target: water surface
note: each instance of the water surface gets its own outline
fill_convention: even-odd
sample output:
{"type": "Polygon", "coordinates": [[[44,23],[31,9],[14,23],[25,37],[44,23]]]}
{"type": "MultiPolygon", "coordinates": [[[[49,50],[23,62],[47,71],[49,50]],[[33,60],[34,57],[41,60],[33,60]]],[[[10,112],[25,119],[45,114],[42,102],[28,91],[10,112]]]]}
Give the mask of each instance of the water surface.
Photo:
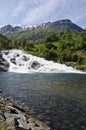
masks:
{"type": "Polygon", "coordinates": [[[24,102],[30,109],[29,113],[41,120],[47,123],[52,129],[53,130],[85,130],[86,128],[85,124],[86,122],[86,108],[85,110],[86,104],[86,100],[85,102],[86,96],[86,75],[84,74],[59,74],[49,74],[51,73],[41,74],[37,73],[33,74],[26,74],[10,73],[6,73],[0,72],[0,90],[4,91],[2,92],[4,93],[0,95],[6,97],[12,97],[12,98],[21,102],[24,102]]]}

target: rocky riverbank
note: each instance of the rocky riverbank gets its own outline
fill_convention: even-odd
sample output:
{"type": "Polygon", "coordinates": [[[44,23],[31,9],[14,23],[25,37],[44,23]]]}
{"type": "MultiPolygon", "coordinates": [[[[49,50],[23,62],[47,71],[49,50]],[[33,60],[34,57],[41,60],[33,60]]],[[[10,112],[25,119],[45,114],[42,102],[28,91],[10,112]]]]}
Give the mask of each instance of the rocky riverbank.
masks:
{"type": "Polygon", "coordinates": [[[10,65],[3,57],[1,51],[0,53],[0,71],[4,71],[4,72],[8,71],[10,65]]]}
{"type": "Polygon", "coordinates": [[[28,113],[28,109],[27,107],[23,107],[21,103],[21,105],[15,102],[11,99],[7,99],[6,97],[6,99],[0,98],[0,130],[2,130],[1,128],[4,126],[5,126],[5,129],[4,130],[50,130],[50,129],[47,125],[42,122],[37,120],[37,119],[31,117],[31,114],[30,117],[28,113]]]}

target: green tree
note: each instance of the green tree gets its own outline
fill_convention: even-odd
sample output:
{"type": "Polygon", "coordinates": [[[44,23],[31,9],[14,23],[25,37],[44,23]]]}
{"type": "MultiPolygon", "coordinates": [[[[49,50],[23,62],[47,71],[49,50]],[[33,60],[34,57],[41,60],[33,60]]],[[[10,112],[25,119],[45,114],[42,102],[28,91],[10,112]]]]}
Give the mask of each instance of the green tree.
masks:
{"type": "Polygon", "coordinates": [[[52,34],[50,35],[45,37],[44,42],[46,43],[51,42],[55,42],[59,40],[58,36],[56,34],[52,34]]]}

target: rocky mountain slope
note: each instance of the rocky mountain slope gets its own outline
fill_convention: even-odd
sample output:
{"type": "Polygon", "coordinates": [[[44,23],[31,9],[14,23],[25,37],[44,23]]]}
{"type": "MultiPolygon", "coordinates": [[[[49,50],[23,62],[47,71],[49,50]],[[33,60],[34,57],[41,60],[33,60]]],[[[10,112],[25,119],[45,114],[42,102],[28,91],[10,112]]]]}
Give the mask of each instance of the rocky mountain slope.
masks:
{"type": "Polygon", "coordinates": [[[20,25],[22,26],[18,25],[13,25],[9,24],[9,25],[4,26],[0,28],[0,33],[4,35],[11,33],[14,33],[23,31],[27,29],[28,27],[29,26],[20,25]]]}
{"type": "Polygon", "coordinates": [[[40,25],[40,27],[49,28],[57,28],[58,30],[62,30],[69,29],[73,31],[79,31],[79,32],[83,31],[83,29],[75,24],[73,23],[72,22],[72,21],[68,19],[63,19],[65,20],[59,20],[52,22],[50,22],[40,25]]]}
{"type": "Polygon", "coordinates": [[[66,19],[63,20],[59,20],[52,22],[44,23],[40,25],[34,26],[19,25],[9,25],[11,24],[1,27],[0,29],[0,33],[4,35],[7,35],[7,37],[9,33],[9,35],[12,34],[18,33],[18,35],[21,31],[22,32],[21,35],[23,35],[23,32],[25,36],[25,33],[31,33],[34,29],[35,33],[40,32],[40,29],[42,31],[50,29],[57,29],[58,31],[61,30],[70,29],[72,31],[79,31],[79,32],[83,31],[83,29],[75,24],[70,21],[72,20],[66,19]]]}

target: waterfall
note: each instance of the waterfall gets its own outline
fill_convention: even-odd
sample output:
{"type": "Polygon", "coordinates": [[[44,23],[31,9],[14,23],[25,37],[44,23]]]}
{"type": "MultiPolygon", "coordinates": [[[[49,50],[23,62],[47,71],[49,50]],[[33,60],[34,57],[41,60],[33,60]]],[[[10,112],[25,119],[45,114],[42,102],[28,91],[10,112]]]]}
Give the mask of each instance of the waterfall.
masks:
{"type": "Polygon", "coordinates": [[[84,73],[71,67],[69,67],[64,64],[56,63],[52,61],[48,61],[43,58],[42,58],[28,54],[26,54],[21,50],[14,49],[12,50],[6,51],[2,51],[2,54],[3,58],[9,62],[10,66],[8,71],[10,72],[25,73],[33,73],[37,72],[44,73],[84,73]]]}

